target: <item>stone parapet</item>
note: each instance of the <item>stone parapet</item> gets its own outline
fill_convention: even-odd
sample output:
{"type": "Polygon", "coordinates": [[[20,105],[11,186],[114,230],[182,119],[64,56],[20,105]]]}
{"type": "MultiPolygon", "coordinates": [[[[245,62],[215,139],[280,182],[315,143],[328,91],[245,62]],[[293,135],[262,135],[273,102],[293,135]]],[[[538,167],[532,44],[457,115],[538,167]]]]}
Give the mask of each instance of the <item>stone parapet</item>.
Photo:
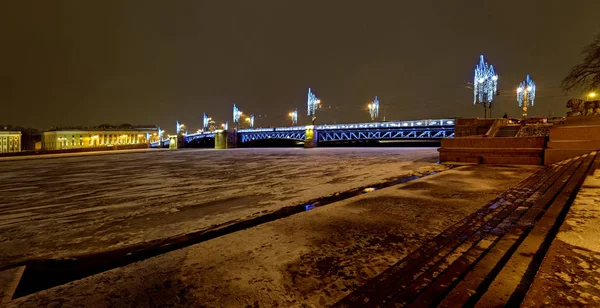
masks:
{"type": "Polygon", "coordinates": [[[451,138],[442,140],[442,146],[438,150],[440,154],[440,162],[459,162],[489,164],[508,164],[531,165],[542,165],[544,157],[545,137],[505,138],[492,138],[470,137],[464,137],[462,138],[451,138]]]}

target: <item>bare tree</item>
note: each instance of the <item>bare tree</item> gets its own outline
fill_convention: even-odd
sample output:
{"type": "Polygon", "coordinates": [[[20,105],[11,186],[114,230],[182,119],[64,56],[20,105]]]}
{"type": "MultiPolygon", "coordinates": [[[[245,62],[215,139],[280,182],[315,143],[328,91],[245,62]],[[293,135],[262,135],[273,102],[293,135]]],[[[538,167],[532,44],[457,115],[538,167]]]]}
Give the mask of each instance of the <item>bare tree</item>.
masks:
{"type": "Polygon", "coordinates": [[[574,89],[590,90],[600,87],[600,34],[595,36],[594,41],[583,49],[581,54],[585,56],[583,62],[573,67],[570,73],[562,82],[562,86],[565,91],[570,91],[574,89]]]}

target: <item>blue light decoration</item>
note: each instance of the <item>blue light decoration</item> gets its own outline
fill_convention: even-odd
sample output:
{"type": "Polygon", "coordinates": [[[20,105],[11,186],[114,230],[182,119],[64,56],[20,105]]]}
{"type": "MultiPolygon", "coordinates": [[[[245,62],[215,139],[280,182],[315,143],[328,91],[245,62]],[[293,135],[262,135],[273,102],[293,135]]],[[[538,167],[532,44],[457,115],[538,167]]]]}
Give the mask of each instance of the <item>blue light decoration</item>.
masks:
{"type": "Polygon", "coordinates": [[[204,113],[203,118],[203,130],[206,131],[208,130],[210,124],[210,120],[212,120],[206,115],[208,114],[204,113]]]}
{"type": "Polygon", "coordinates": [[[316,118],[316,111],[318,108],[320,104],[320,100],[318,99],[314,93],[312,93],[311,88],[308,89],[307,110],[307,115],[311,117],[312,119],[313,125],[316,118]]]}
{"type": "Polygon", "coordinates": [[[242,114],[242,113],[236,105],[234,103],[233,108],[233,119],[234,123],[239,123],[240,118],[242,114]]]}
{"type": "Polygon", "coordinates": [[[148,132],[146,132],[146,140],[149,144],[150,140],[150,133],[148,132]]]}
{"type": "Polygon", "coordinates": [[[179,133],[181,129],[181,125],[178,120],[177,122],[176,120],[176,134],[180,134],[179,133]]]}
{"type": "Polygon", "coordinates": [[[523,110],[523,117],[526,118],[527,116],[528,107],[534,106],[535,95],[536,91],[536,87],[535,82],[531,79],[529,75],[527,75],[525,81],[521,82],[517,90],[517,99],[520,108],[521,106],[523,110]]]}
{"type": "Polygon", "coordinates": [[[292,121],[292,125],[297,125],[298,121],[298,109],[296,108],[293,112],[289,113],[289,115],[292,121]]]}
{"type": "Polygon", "coordinates": [[[373,102],[369,103],[368,106],[369,112],[371,119],[371,120],[375,121],[378,118],[379,114],[379,101],[377,96],[376,96],[373,102]]]}
{"type": "Polygon", "coordinates": [[[255,118],[253,113],[249,118],[249,123],[250,127],[254,128],[252,127],[254,127],[254,122],[255,118]]]}
{"type": "Polygon", "coordinates": [[[226,130],[228,130],[228,121],[226,121],[223,125],[223,129],[226,130]]]}
{"type": "Polygon", "coordinates": [[[159,127],[157,127],[158,132],[157,133],[159,141],[162,141],[162,137],[164,133],[164,130],[160,130],[162,129],[159,127]]]}
{"type": "Polygon", "coordinates": [[[495,71],[493,65],[489,65],[485,60],[483,55],[481,55],[479,63],[476,67],[474,77],[473,90],[474,88],[474,104],[482,104],[484,108],[484,116],[487,117],[487,108],[491,109],[492,102],[497,92],[498,76],[495,71]]]}

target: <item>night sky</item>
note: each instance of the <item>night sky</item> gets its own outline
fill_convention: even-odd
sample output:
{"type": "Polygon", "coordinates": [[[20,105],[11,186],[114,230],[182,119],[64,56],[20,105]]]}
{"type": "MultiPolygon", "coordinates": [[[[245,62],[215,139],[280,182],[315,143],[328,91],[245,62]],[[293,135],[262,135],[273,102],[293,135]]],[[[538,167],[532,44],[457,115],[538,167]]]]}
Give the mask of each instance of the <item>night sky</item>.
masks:
{"type": "Polygon", "coordinates": [[[322,101],[324,109],[318,111],[317,123],[369,121],[366,103],[378,95],[387,120],[469,116],[483,116],[483,108],[473,105],[473,91],[466,88],[481,53],[496,67],[502,96],[495,100],[494,115],[520,116],[514,92],[519,82],[529,73],[537,84],[537,100],[529,115],[564,115],[567,97],[560,88],[560,81],[580,59],[580,51],[600,30],[600,0],[510,0],[478,1],[468,0],[312,1],[261,0],[255,1],[153,1],[114,0],[32,1],[3,1],[0,7],[0,33],[3,41],[0,50],[0,122],[44,129],[51,126],[94,125],[105,123],[158,124],[173,133],[176,119],[193,129],[201,126],[203,111],[220,120],[231,120],[232,104],[236,103],[243,112],[256,114],[256,126],[289,124],[287,114],[297,107],[301,115],[300,124],[306,124],[306,91],[310,86],[322,101]]]}

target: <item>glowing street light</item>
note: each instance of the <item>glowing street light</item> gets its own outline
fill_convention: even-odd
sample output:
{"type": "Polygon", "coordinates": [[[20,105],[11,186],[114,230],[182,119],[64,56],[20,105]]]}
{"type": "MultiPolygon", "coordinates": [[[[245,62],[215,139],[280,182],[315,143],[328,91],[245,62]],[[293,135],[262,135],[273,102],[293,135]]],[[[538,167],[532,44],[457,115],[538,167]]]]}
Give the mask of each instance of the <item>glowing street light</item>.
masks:
{"type": "Polygon", "coordinates": [[[474,104],[482,104],[484,108],[484,117],[487,118],[487,109],[490,109],[490,117],[491,115],[491,109],[494,96],[497,95],[497,86],[498,76],[495,71],[493,65],[489,65],[485,60],[483,55],[481,55],[480,60],[475,70],[473,87],[474,91],[474,104]]]}
{"type": "Polygon", "coordinates": [[[307,115],[311,117],[312,121],[313,126],[314,125],[316,118],[316,110],[318,109],[321,102],[311,90],[311,88],[308,89],[307,110],[307,115]]]}
{"type": "Polygon", "coordinates": [[[519,104],[519,107],[522,107],[523,113],[523,118],[526,119],[529,107],[534,105],[535,96],[536,88],[535,82],[531,79],[529,75],[527,75],[525,81],[521,82],[517,90],[517,100],[519,104]]]}
{"type": "Polygon", "coordinates": [[[203,129],[204,131],[208,130],[210,123],[211,118],[205,113],[203,115],[203,129]]]}
{"type": "Polygon", "coordinates": [[[250,127],[254,127],[254,114],[250,115],[252,116],[246,118],[246,123],[247,121],[250,127]]]}
{"type": "Polygon", "coordinates": [[[241,117],[243,114],[243,113],[234,103],[233,108],[233,119],[234,123],[239,123],[239,121],[241,117]]]}
{"type": "Polygon", "coordinates": [[[590,99],[592,99],[597,96],[597,93],[593,92],[591,92],[586,96],[590,99]]]}
{"type": "Polygon", "coordinates": [[[289,115],[292,121],[292,125],[297,125],[298,119],[298,110],[297,107],[294,111],[289,113],[289,115]]]}
{"type": "Polygon", "coordinates": [[[373,102],[372,102],[367,105],[372,122],[373,121],[374,121],[378,118],[379,112],[379,104],[378,97],[376,96],[373,102]]]}

